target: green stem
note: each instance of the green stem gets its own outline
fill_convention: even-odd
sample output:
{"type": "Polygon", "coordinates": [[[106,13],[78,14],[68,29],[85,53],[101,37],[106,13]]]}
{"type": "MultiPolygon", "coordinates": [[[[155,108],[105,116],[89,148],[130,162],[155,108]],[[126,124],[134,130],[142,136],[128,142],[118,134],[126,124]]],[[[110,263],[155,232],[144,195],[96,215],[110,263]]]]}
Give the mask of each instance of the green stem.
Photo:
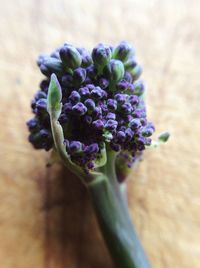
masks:
{"type": "Polygon", "coordinates": [[[118,268],[149,268],[151,267],[148,261],[131,221],[128,211],[125,207],[123,200],[119,198],[119,194],[116,190],[111,183],[109,178],[104,174],[102,174],[100,179],[89,184],[89,188],[93,202],[94,207],[98,221],[108,248],[113,259],[113,260],[118,268]]]}
{"type": "Polygon", "coordinates": [[[103,173],[107,175],[111,184],[115,190],[117,194],[119,199],[122,199],[122,203],[123,201],[127,210],[128,209],[127,194],[126,187],[126,183],[119,183],[119,181],[117,177],[116,168],[116,152],[112,151],[107,148],[107,163],[102,169],[103,173]]]}

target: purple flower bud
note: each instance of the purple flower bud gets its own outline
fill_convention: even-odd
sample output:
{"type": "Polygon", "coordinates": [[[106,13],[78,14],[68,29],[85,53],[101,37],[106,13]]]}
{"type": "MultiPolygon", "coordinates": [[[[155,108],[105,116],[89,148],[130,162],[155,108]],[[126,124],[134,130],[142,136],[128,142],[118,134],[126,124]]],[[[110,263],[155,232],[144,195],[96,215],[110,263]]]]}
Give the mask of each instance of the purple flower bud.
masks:
{"type": "Polygon", "coordinates": [[[145,90],[145,87],[142,81],[136,81],[134,84],[134,94],[138,95],[139,96],[143,94],[145,90]]]}
{"type": "Polygon", "coordinates": [[[132,130],[134,130],[140,127],[141,125],[141,123],[139,119],[136,118],[132,120],[129,124],[129,125],[132,130]]]}
{"type": "Polygon", "coordinates": [[[43,138],[44,139],[49,137],[49,131],[45,129],[41,129],[39,133],[42,139],[43,138]]]}
{"type": "Polygon", "coordinates": [[[99,119],[95,121],[94,120],[92,124],[94,128],[98,130],[102,130],[104,128],[104,124],[102,120],[99,119]]]}
{"type": "Polygon", "coordinates": [[[119,59],[124,62],[125,61],[131,56],[134,55],[135,51],[135,50],[132,45],[131,45],[127,42],[126,41],[122,41],[114,50],[113,54],[114,56],[114,58],[119,59]]]}
{"type": "Polygon", "coordinates": [[[108,93],[104,90],[102,90],[102,97],[103,99],[107,99],[108,95],[108,93]]]}
{"type": "Polygon", "coordinates": [[[124,103],[120,108],[122,113],[126,114],[130,114],[131,113],[133,109],[130,103],[124,103]]]}
{"type": "Polygon", "coordinates": [[[140,118],[141,125],[144,126],[147,124],[147,119],[145,118],[140,118]]]}
{"type": "Polygon", "coordinates": [[[36,103],[36,107],[37,109],[42,111],[47,109],[47,99],[41,98],[43,99],[39,99],[36,103]]]}
{"type": "Polygon", "coordinates": [[[105,127],[107,130],[115,130],[117,128],[118,122],[114,120],[110,119],[106,122],[105,127]]]}
{"type": "Polygon", "coordinates": [[[87,67],[86,72],[87,70],[87,75],[91,78],[95,78],[97,76],[98,72],[95,66],[93,65],[89,65],[91,66],[87,67]]]}
{"type": "Polygon", "coordinates": [[[33,130],[38,127],[38,124],[39,122],[37,118],[32,118],[34,119],[30,119],[27,123],[27,125],[29,129],[29,131],[33,130]]]}
{"type": "Polygon", "coordinates": [[[72,107],[72,111],[77,115],[81,116],[85,114],[87,112],[87,108],[86,107],[83,103],[80,102],[78,103],[72,107]]]}
{"type": "Polygon", "coordinates": [[[136,145],[138,150],[141,151],[145,149],[145,139],[143,137],[139,137],[137,140],[136,145]]]}
{"type": "Polygon", "coordinates": [[[80,94],[76,91],[72,91],[69,97],[69,100],[73,103],[75,104],[76,103],[80,101],[80,94]]]}
{"type": "Polygon", "coordinates": [[[95,65],[98,69],[100,66],[101,70],[111,59],[112,53],[110,47],[102,44],[99,44],[93,49],[92,54],[92,58],[95,65]]]}
{"type": "Polygon", "coordinates": [[[107,105],[108,109],[115,111],[117,108],[117,104],[116,100],[112,99],[108,99],[107,101],[107,105]]]}
{"type": "Polygon", "coordinates": [[[151,128],[145,127],[147,128],[143,128],[141,131],[141,134],[145,137],[149,137],[153,134],[154,130],[151,128]]]}
{"type": "Polygon", "coordinates": [[[141,109],[138,109],[134,111],[132,115],[133,115],[133,117],[137,118],[141,118],[146,117],[146,112],[145,108],[141,109]]]}
{"type": "Polygon", "coordinates": [[[88,51],[84,48],[77,48],[78,51],[82,57],[82,61],[81,66],[85,68],[86,67],[87,67],[92,64],[92,59],[88,51]]]}
{"type": "Polygon", "coordinates": [[[107,113],[108,111],[107,105],[103,103],[99,104],[99,105],[101,108],[103,114],[107,113]]]}
{"type": "Polygon", "coordinates": [[[139,100],[138,96],[134,95],[130,95],[132,96],[129,96],[129,102],[132,104],[130,105],[136,106],[134,105],[138,105],[139,101],[139,100]]]}
{"type": "Polygon", "coordinates": [[[101,117],[102,113],[102,109],[100,107],[96,107],[93,112],[92,114],[94,118],[98,118],[101,117]]]}
{"type": "Polygon", "coordinates": [[[49,82],[48,80],[42,80],[40,84],[40,86],[41,90],[47,93],[48,92],[49,82]]]}
{"type": "Polygon", "coordinates": [[[133,69],[129,71],[131,73],[133,80],[137,80],[142,73],[142,67],[140,65],[136,65],[138,66],[134,66],[136,67],[134,68],[133,69]]]}
{"type": "Polygon", "coordinates": [[[155,131],[155,127],[153,123],[152,122],[148,122],[147,125],[147,127],[153,129],[151,130],[155,131]]]}
{"type": "Polygon", "coordinates": [[[108,80],[104,78],[100,78],[99,82],[99,86],[103,89],[107,88],[109,85],[109,81],[108,80]]]}
{"type": "Polygon", "coordinates": [[[95,102],[91,99],[86,99],[84,103],[86,107],[87,107],[89,111],[94,111],[95,107],[95,102]]]}
{"type": "Polygon", "coordinates": [[[68,44],[64,44],[64,45],[60,50],[59,54],[62,61],[65,65],[67,67],[73,69],[75,69],[81,65],[82,59],[81,55],[80,54],[76,48],[68,44]]]}
{"type": "Polygon", "coordinates": [[[39,67],[41,72],[41,73],[45,75],[46,76],[50,76],[51,74],[51,73],[47,67],[48,66],[45,66],[42,62],[42,65],[41,63],[39,67]]]}
{"type": "Polygon", "coordinates": [[[87,87],[90,92],[95,89],[95,86],[92,84],[88,84],[87,87]]]}
{"type": "Polygon", "coordinates": [[[122,79],[124,80],[119,81],[116,86],[118,87],[116,88],[120,91],[123,91],[127,89],[129,85],[129,84],[126,80],[122,79]]]}
{"type": "Polygon", "coordinates": [[[73,75],[73,81],[77,84],[81,84],[85,81],[86,77],[86,70],[84,68],[78,67],[80,68],[75,69],[73,75]]]}
{"type": "Polygon", "coordinates": [[[119,93],[114,96],[114,97],[117,102],[121,104],[124,104],[126,102],[128,95],[126,94],[119,94],[119,93]]]}
{"type": "Polygon", "coordinates": [[[79,93],[81,96],[82,97],[89,97],[90,96],[90,92],[88,88],[88,85],[87,87],[83,87],[79,89],[79,93]]]}
{"type": "Polygon", "coordinates": [[[105,67],[104,69],[104,73],[106,77],[107,79],[108,77],[108,80],[113,82],[117,82],[123,78],[124,74],[124,66],[122,62],[121,61],[112,59],[105,67]]]}
{"type": "Polygon", "coordinates": [[[40,55],[40,56],[37,63],[41,71],[44,75],[49,76],[53,73],[60,74],[63,72],[62,62],[58,59],[51,57],[47,55],[40,55]]]}
{"type": "Polygon", "coordinates": [[[40,90],[36,93],[35,98],[36,101],[40,99],[46,99],[47,98],[47,94],[43,91],[40,90]]]}
{"type": "Polygon", "coordinates": [[[126,128],[126,126],[121,126],[120,128],[119,126],[119,131],[125,132],[126,128]]]}
{"type": "Polygon", "coordinates": [[[134,133],[130,128],[127,128],[125,131],[127,141],[131,141],[133,137],[134,133]]]}
{"type": "Polygon", "coordinates": [[[133,118],[131,114],[128,114],[125,119],[126,122],[129,123],[133,120],[133,118]]]}
{"type": "Polygon", "coordinates": [[[128,90],[129,94],[133,94],[135,92],[135,88],[133,84],[132,83],[128,83],[127,92],[128,90]]]}
{"type": "Polygon", "coordinates": [[[63,107],[63,111],[66,113],[68,113],[72,111],[72,104],[70,103],[65,103],[63,107]]]}
{"type": "Polygon", "coordinates": [[[70,141],[69,149],[70,153],[74,154],[75,153],[81,152],[82,150],[82,144],[78,141],[72,141],[71,143],[70,141]]]}
{"type": "Polygon", "coordinates": [[[127,71],[131,71],[133,69],[137,66],[137,63],[135,58],[131,58],[133,59],[130,59],[124,64],[125,68],[127,71]]]}
{"type": "Polygon", "coordinates": [[[84,152],[88,154],[94,154],[98,152],[99,151],[99,147],[97,143],[92,143],[94,144],[91,144],[85,148],[84,152]]]}
{"type": "Polygon", "coordinates": [[[126,71],[124,76],[124,80],[128,81],[126,82],[132,83],[133,79],[132,80],[132,75],[128,72],[126,71]]]}
{"type": "Polygon", "coordinates": [[[98,87],[94,87],[96,88],[92,90],[91,93],[92,97],[95,99],[100,100],[103,96],[103,92],[101,88],[97,86],[98,87]]]}
{"type": "Polygon", "coordinates": [[[40,131],[35,133],[35,132],[30,134],[29,137],[29,141],[33,144],[34,148],[39,149],[44,149],[48,151],[52,146],[53,144],[51,133],[46,129],[41,129],[40,131]]]}
{"type": "Polygon", "coordinates": [[[45,58],[50,57],[46,54],[40,54],[38,57],[37,62],[37,64],[40,68],[40,65],[44,62],[45,58]]]}
{"type": "Polygon", "coordinates": [[[124,142],[126,138],[126,134],[122,131],[118,131],[116,134],[116,136],[119,142],[122,143],[124,142]]]}
{"type": "Polygon", "coordinates": [[[116,118],[116,114],[114,113],[109,112],[106,116],[106,119],[110,119],[115,120],[116,118]]]}

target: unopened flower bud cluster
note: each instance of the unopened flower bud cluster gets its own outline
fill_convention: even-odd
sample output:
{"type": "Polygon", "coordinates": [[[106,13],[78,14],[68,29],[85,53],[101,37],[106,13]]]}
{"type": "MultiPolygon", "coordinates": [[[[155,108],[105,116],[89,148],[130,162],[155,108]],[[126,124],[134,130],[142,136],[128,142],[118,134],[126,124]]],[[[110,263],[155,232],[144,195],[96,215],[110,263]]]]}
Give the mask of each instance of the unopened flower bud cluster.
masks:
{"type": "Polygon", "coordinates": [[[129,162],[134,159],[137,153],[145,150],[145,145],[149,145],[151,141],[150,137],[155,130],[153,124],[147,121],[145,104],[143,98],[143,94],[145,89],[142,81],[138,80],[141,73],[141,67],[136,61],[134,48],[128,42],[122,42],[114,48],[103,44],[97,45],[90,54],[87,50],[80,48],[76,48],[72,45],[66,44],[59,48],[49,55],[41,55],[38,60],[38,65],[42,73],[46,76],[40,85],[40,89],[35,96],[31,104],[32,110],[35,115],[33,119],[29,120],[27,124],[29,128],[30,132],[29,140],[36,149],[41,149],[50,150],[53,146],[53,140],[51,130],[49,115],[47,111],[47,96],[51,73],[55,73],[62,88],[62,111],[59,120],[62,126],[64,133],[66,150],[70,156],[72,161],[81,166],[87,169],[93,169],[93,161],[99,158],[104,143],[108,148],[128,157],[129,162]]]}

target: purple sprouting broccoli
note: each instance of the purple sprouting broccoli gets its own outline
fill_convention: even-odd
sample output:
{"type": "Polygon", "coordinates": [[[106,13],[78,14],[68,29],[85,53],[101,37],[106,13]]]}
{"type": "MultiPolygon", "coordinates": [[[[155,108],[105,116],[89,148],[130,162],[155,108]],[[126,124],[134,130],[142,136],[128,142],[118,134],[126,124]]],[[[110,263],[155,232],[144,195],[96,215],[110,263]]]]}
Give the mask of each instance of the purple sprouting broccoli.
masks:
{"type": "MultiPolygon", "coordinates": [[[[74,163],[79,165],[86,170],[90,167],[95,167],[89,164],[99,158],[104,145],[109,150],[118,151],[122,156],[124,153],[129,154],[129,158],[135,159],[138,152],[145,149],[145,146],[150,144],[150,137],[154,131],[154,127],[148,127],[148,123],[145,110],[145,104],[143,98],[145,88],[143,82],[135,79],[135,75],[132,75],[133,70],[138,66],[135,59],[135,49],[124,41],[114,48],[106,45],[100,44],[93,49],[91,54],[84,49],[76,48],[69,44],[65,44],[50,55],[39,56],[38,64],[42,73],[46,76],[41,85],[40,89],[32,101],[32,107],[35,117],[27,123],[30,131],[30,141],[35,148],[48,150],[52,149],[54,144],[49,115],[47,111],[47,104],[48,86],[53,72],[56,76],[62,92],[62,109],[58,119],[64,131],[64,138],[71,143],[75,140],[80,142],[83,148],[87,147],[91,144],[98,144],[99,150],[89,154],[83,149],[78,151],[72,155],[70,149],[66,148],[67,153],[72,157],[74,163]],[[41,134],[41,130],[45,131],[47,138],[41,134]],[[130,139],[129,129],[132,129],[132,134],[130,139]],[[131,66],[130,62],[135,62],[131,66]],[[33,120],[35,123],[34,128],[33,125],[33,120]]],[[[126,163],[130,166],[130,160],[126,163]]]]}
{"type": "MultiPolygon", "coordinates": [[[[31,105],[34,117],[26,123],[30,132],[29,140],[36,149],[54,150],[63,160],[67,167],[83,179],[85,183],[89,185],[94,200],[96,212],[102,217],[100,206],[104,205],[113,207],[118,216],[123,217],[118,210],[115,198],[119,198],[120,187],[126,176],[128,169],[141,158],[142,152],[148,147],[156,147],[159,143],[167,141],[169,133],[162,133],[157,143],[151,141],[151,137],[155,130],[153,123],[149,122],[147,118],[146,107],[144,99],[145,87],[143,81],[139,80],[142,70],[136,59],[134,46],[124,41],[115,47],[99,44],[90,52],[83,48],[77,48],[67,43],[55,50],[49,55],[41,55],[37,61],[40,71],[46,76],[40,84],[40,88],[32,100],[31,105]],[[111,203],[104,204],[107,197],[103,191],[101,197],[97,187],[106,187],[100,183],[108,183],[106,190],[110,193],[111,203]],[[113,188],[117,192],[115,197],[109,187],[114,183],[113,188]],[[103,198],[103,204],[96,199],[103,198]]],[[[128,237],[122,241],[114,229],[113,233],[103,234],[110,237],[116,245],[110,251],[119,267],[129,268],[133,267],[140,268],[150,267],[140,245],[134,240],[126,241],[128,237]],[[131,245],[136,248],[136,253],[131,253],[131,245]],[[117,242],[121,247],[121,254],[117,248],[117,242]]],[[[131,229],[130,233],[135,232],[131,229]]]]}

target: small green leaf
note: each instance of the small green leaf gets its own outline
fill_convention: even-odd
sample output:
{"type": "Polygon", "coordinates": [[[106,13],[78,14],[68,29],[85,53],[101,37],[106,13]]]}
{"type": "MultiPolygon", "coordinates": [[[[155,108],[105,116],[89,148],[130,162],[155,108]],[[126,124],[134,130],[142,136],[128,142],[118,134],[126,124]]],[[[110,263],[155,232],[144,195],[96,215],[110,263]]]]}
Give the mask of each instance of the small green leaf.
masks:
{"type": "Polygon", "coordinates": [[[63,161],[66,166],[74,173],[80,176],[83,172],[80,167],[79,167],[72,162],[66,150],[64,140],[64,136],[63,129],[61,125],[58,120],[59,116],[61,112],[62,104],[61,105],[62,94],[60,85],[55,74],[52,74],[48,92],[48,111],[50,116],[51,126],[51,131],[52,131],[55,148],[59,156],[63,161]]]}
{"type": "MultiPolygon", "coordinates": [[[[87,184],[92,180],[99,176],[100,173],[94,170],[95,171],[90,171],[89,174],[84,173],[83,169],[71,161],[71,159],[66,150],[65,146],[63,129],[58,119],[60,115],[62,106],[61,99],[62,101],[62,94],[61,87],[57,78],[55,74],[52,74],[50,83],[48,91],[48,98],[47,96],[48,102],[47,109],[50,116],[51,127],[51,131],[52,131],[55,148],[57,153],[69,170],[70,170],[79,177],[80,177],[84,184],[87,184]]],[[[107,158],[106,154],[105,143],[103,147],[100,154],[102,156],[97,160],[95,162],[95,168],[101,167],[102,166],[106,164],[107,158]]]]}
{"type": "Polygon", "coordinates": [[[51,76],[50,84],[49,87],[48,92],[47,105],[47,109],[49,113],[53,113],[52,112],[56,113],[56,117],[58,118],[60,114],[62,106],[61,102],[62,98],[62,92],[61,87],[57,78],[55,74],[53,73],[51,76]]]}
{"type": "Polygon", "coordinates": [[[168,132],[164,132],[160,134],[158,138],[159,141],[163,142],[167,142],[170,136],[170,133],[168,132]]]}

